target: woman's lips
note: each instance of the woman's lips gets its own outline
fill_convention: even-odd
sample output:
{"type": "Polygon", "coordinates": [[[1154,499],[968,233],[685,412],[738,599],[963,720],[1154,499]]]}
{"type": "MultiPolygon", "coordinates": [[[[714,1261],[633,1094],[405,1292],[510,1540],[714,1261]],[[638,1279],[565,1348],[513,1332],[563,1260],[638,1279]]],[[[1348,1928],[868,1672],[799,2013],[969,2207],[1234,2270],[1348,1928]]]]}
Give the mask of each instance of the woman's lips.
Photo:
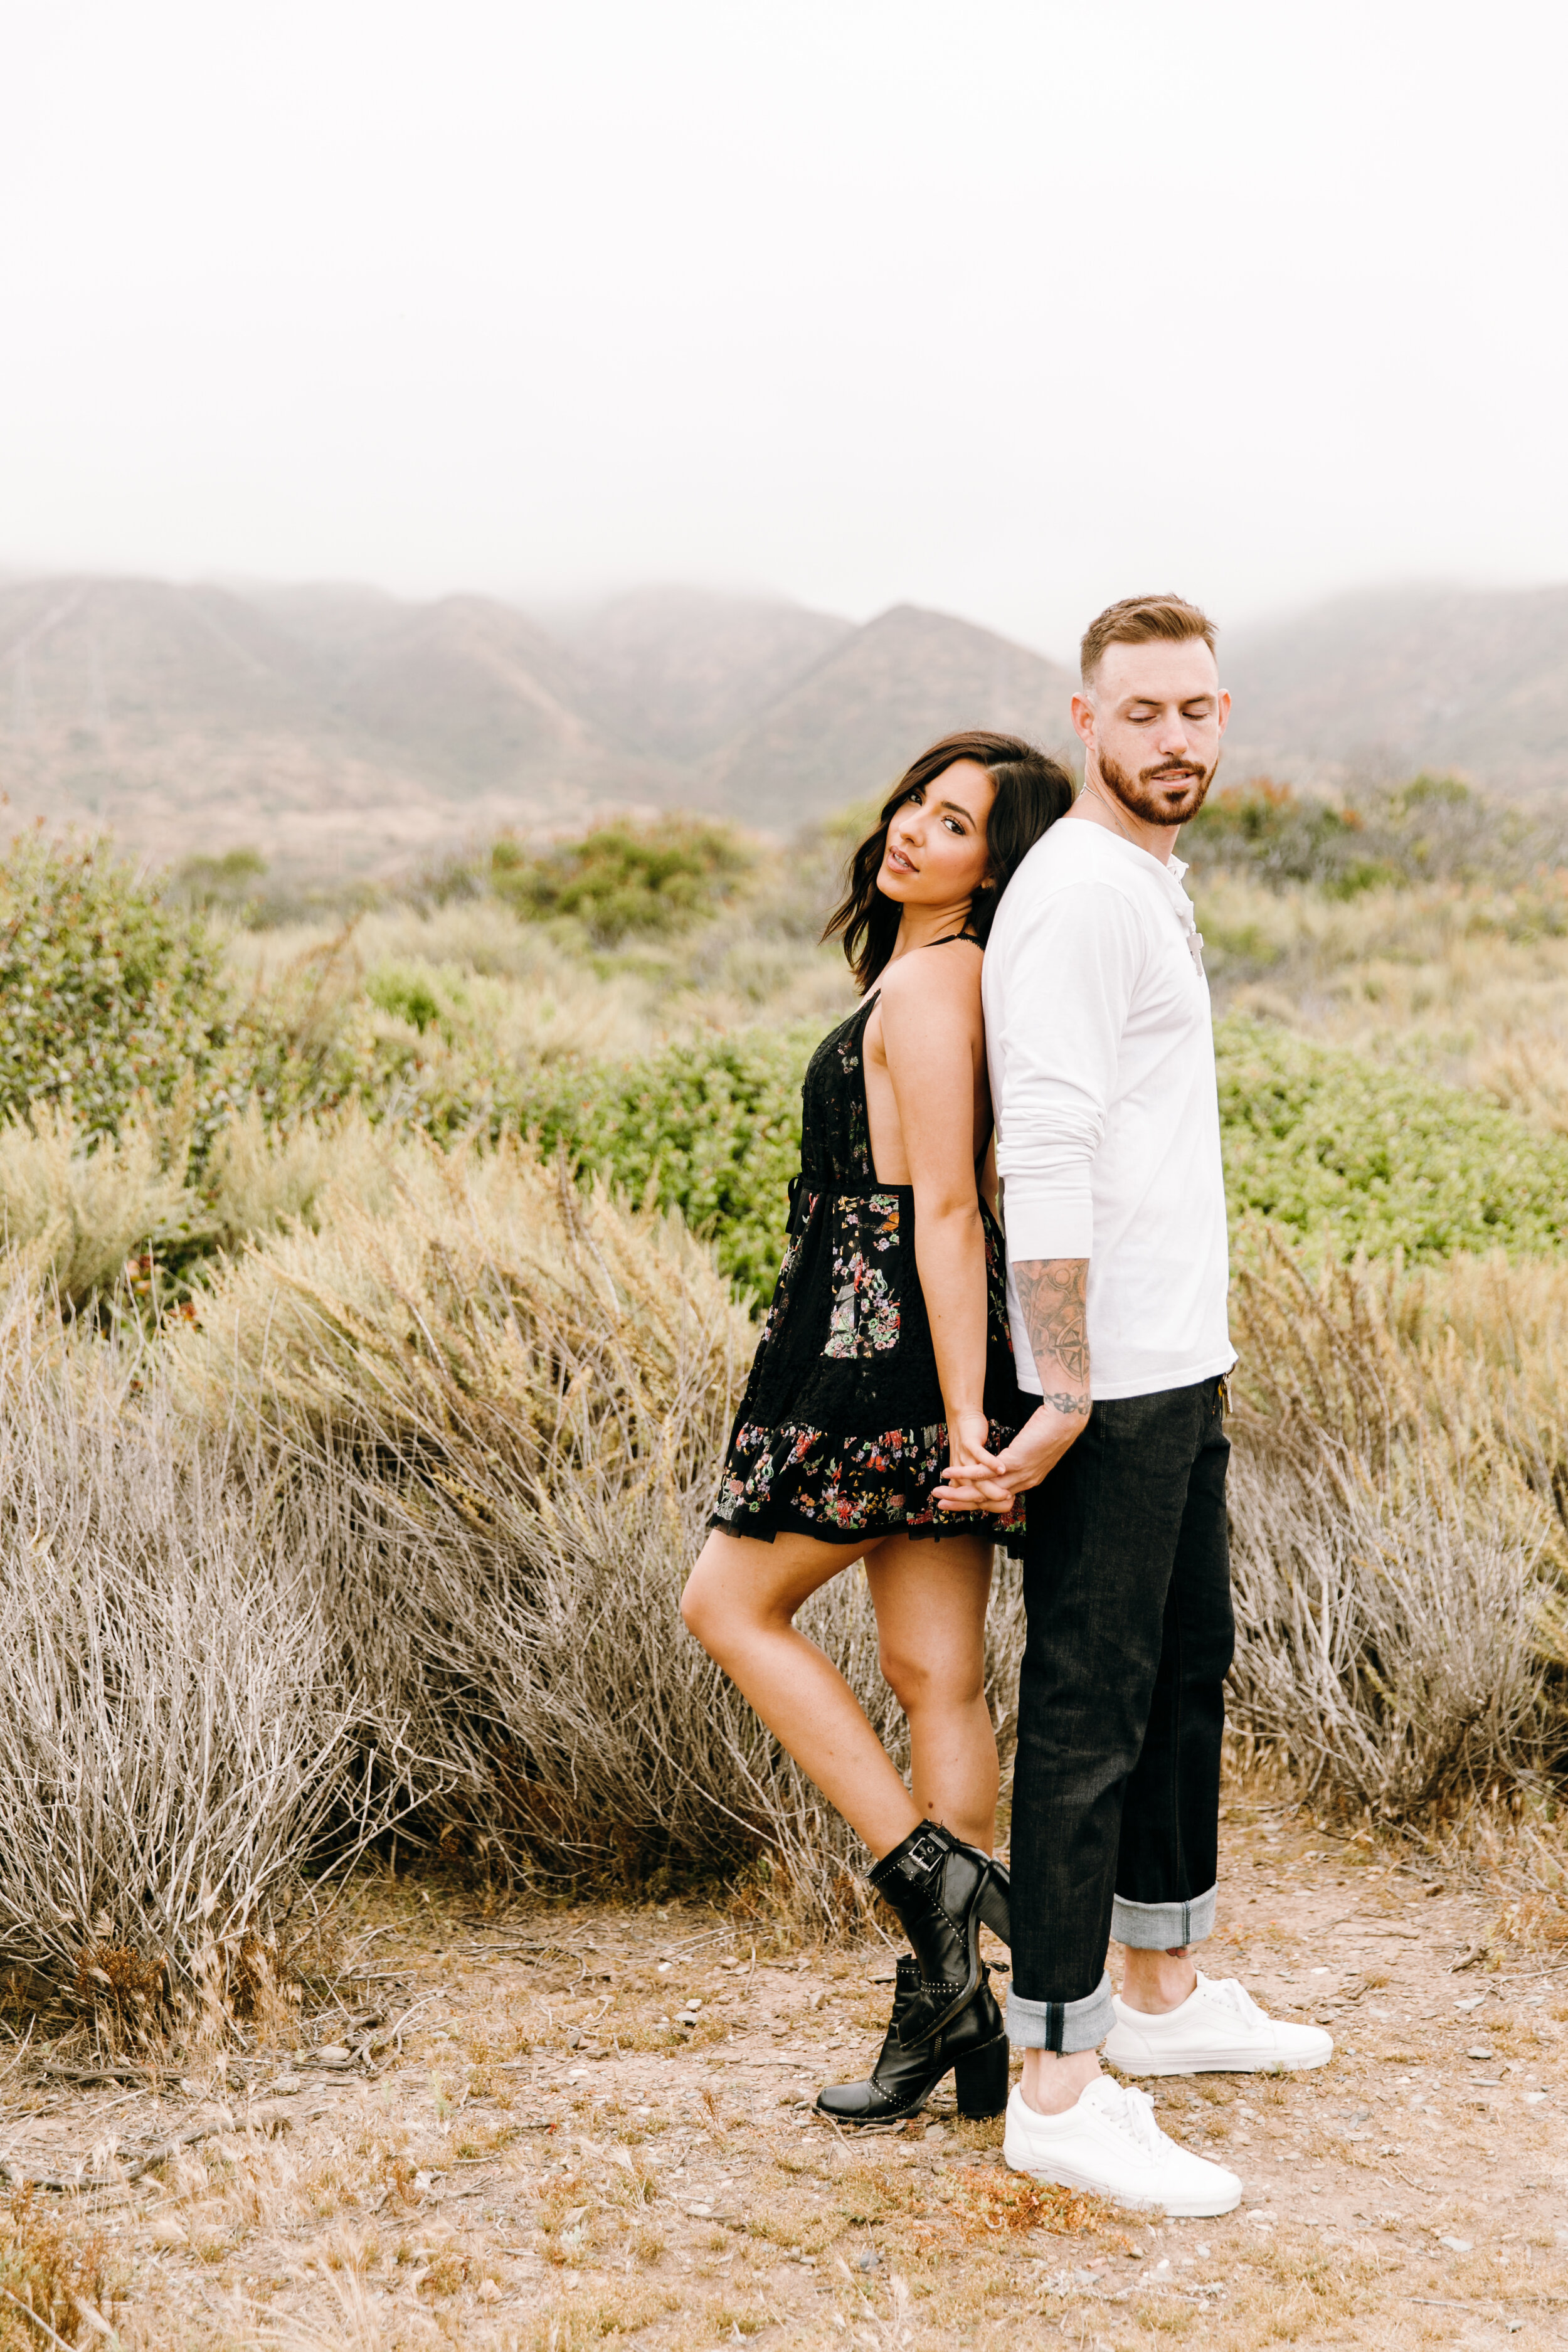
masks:
{"type": "Polygon", "coordinates": [[[905,854],[890,846],[888,852],[888,863],[898,870],[914,875],[918,870],[905,854]]]}

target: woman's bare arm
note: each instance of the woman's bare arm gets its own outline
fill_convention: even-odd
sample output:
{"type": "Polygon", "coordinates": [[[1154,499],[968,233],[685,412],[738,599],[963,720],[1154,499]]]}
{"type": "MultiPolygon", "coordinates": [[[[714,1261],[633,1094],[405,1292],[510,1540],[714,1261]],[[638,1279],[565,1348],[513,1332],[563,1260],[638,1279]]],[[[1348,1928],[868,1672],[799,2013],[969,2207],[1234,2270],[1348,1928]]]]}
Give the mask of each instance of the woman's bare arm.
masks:
{"type": "Polygon", "coordinates": [[[984,1399],[986,1359],[986,1283],[984,1240],[973,1161],[974,1098],[983,1035],[977,956],[956,948],[903,959],[884,982],[880,1005],[880,1042],[898,1112],[903,1161],[915,1193],[915,1255],[932,1338],[953,1460],[984,1457],[984,1399]]]}

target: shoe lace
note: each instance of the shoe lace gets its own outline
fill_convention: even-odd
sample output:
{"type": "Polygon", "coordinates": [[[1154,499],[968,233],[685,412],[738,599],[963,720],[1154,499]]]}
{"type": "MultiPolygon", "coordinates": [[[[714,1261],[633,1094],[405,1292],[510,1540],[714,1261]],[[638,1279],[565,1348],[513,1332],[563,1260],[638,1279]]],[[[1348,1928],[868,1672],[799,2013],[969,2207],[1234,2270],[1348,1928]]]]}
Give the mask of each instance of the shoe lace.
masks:
{"type": "Polygon", "coordinates": [[[1221,1980],[1209,1979],[1199,1971],[1197,1983],[1206,1996],[1218,2001],[1247,2023],[1264,2022],[1265,2014],[1239,1981],[1234,1978],[1221,1980]]]}
{"type": "Polygon", "coordinates": [[[1115,2104],[1106,2100],[1103,2109],[1107,2118],[1145,2152],[1154,2152],[1163,2136],[1153,2119],[1153,2102],[1149,2095],[1128,2086],[1121,2086],[1120,2100],[1115,2104]]]}

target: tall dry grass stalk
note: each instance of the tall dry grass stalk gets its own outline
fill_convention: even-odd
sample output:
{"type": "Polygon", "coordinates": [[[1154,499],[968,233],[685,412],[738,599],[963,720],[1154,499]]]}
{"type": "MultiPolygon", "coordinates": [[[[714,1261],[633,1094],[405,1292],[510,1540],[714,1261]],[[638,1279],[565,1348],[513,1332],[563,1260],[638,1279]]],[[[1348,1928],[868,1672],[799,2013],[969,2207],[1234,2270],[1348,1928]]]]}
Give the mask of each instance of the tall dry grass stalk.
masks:
{"type": "Polygon", "coordinates": [[[1490,1261],[1407,1273],[1398,1265],[1328,1265],[1314,1283],[1276,1242],[1239,1273],[1234,1328],[1241,1355],[1232,1490],[1233,1559],[1240,1634],[1235,1682],[1238,1722],[1285,1748],[1308,1790],[1391,1820],[1418,1817],[1493,1785],[1541,1784],[1568,1733],[1556,1668],[1563,1656],[1563,1441],[1555,1411],[1568,1319],[1568,1267],[1490,1261]]]}
{"type": "MultiPolygon", "coordinates": [[[[139,1347],[67,1323],[26,1252],[12,1252],[0,1315],[0,1964],[132,2022],[173,1987],[187,2002],[238,1997],[272,1966],[267,1943],[310,1871],[396,1819],[413,1834],[479,1842],[515,1874],[554,1885],[709,1873],[826,1925],[859,1907],[854,1840],[679,1624],[677,1596],[697,1549],[754,1335],[708,1255],[675,1220],[636,1213],[518,1144],[449,1150],[353,1124],[279,1146],[241,1128],[226,1163],[238,1231],[295,1217],[220,1265],[191,1324],[139,1347]]],[[[1568,1363],[1568,1267],[1463,1263],[1441,1269],[1331,1265],[1310,1282],[1285,1250],[1259,1242],[1238,1276],[1234,1545],[1240,1632],[1234,1711],[1321,1800],[1392,1818],[1432,1818],[1495,1785],[1544,1786],[1564,1747],[1567,1446],[1557,1408],[1568,1363]]],[[[901,1763],[905,1729],[881,1673],[865,1577],[850,1569],[802,1614],[901,1763]]],[[[992,1709],[1008,1752],[1023,1627],[1018,1584],[1005,1576],[991,1612],[992,1709]]]]}
{"type": "MultiPolygon", "coordinates": [[[[754,1335],[710,1259],[676,1221],[634,1215],[519,1145],[449,1152],[418,1142],[389,1151],[390,1194],[374,1204],[344,1192],[323,1200],[321,1229],[268,1241],[230,1269],[171,1358],[176,1392],[216,1426],[237,1412],[258,1429],[287,1499],[291,1550],[308,1561],[347,1675],[388,1717],[384,1749],[405,1758],[405,1801],[442,1782],[436,1811],[494,1840],[514,1868],[563,1877],[757,1867],[791,1898],[837,1915],[860,1898],[848,1867],[854,1841],[679,1623],[677,1597],[698,1549],[754,1335]]],[[[902,1724],[878,1666],[875,1624],[862,1575],[840,1577],[802,1620],[843,1670],[897,1753],[902,1724]]],[[[1016,1684],[1016,1611],[997,1612],[997,1689],[1016,1684]]]]}
{"type": "Polygon", "coordinates": [[[0,1967],[131,2028],[153,2024],[160,2010],[255,1991],[275,1967],[277,1929],[310,1866],[381,1825],[364,1799],[365,1724],[266,1485],[236,1461],[249,1442],[229,1422],[193,1449],[169,1392],[117,1347],[69,1338],[24,1275],[0,1292],[0,1967]]]}
{"type": "Polygon", "coordinates": [[[83,1135],[68,1103],[34,1103],[28,1120],[8,1119],[0,1125],[0,1246],[19,1254],[35,1276],[75,1307],[115,1284],[129,1257],[195,1205],[184,1183],[192,1133],[193,1090],[188,1076],[168,1113],[161,1115],[149,1104],[114,1137],[83,1135]]]}

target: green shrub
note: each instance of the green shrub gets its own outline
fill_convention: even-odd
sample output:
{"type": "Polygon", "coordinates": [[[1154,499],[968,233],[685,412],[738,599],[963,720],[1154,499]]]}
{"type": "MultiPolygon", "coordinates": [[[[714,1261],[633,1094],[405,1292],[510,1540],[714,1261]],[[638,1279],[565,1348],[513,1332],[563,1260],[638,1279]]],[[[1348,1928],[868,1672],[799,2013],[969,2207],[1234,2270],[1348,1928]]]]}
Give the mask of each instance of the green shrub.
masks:
{"type": "Polygon", "coordinates": [[[787,1188],[800,1163],[800,1083],[817,1034],[799,1028],[783,1031],[753,1030],[678,1045],[628,1066],[562,1065],[543,1074],[523,1116],[546,1150],[563,1148],[574,1167],[604,1175],[639,1205],[678,1207],[692,1230],[715,1240],[723,1269],[764,1298],[770,1294],[783,1250],[788,1211],[787,1188]]]}
{"type": "Polygon", "coordinates": [[[70,1097],[77,1129],[87,1135],[113,1132],[142,1090],[162,1106],[172,1102],[188,1066],[196,1081],[198,1129],[223,1115],[209,1098],[226,1047],[226,988],[220,948],[198,912],[164,906],[104,844],[63,844],[35,833],[16,837],[0,857],[0,1114],[19,1115],[34,1104],[70,1097]]]}
{"type": "Polygon", "coordinates": [[[1391,862],[1367,851],[1365,818],[1354,808],[1337,808],[1322,799],[1300,799],[1291,788],[1260,778],[1216,790],[1184,834],[1183,855],[1201,866],[1213,865],[1250,871],[1276,887],[1289,882],[1311,882],[1337,898],[1405,878],[1391,862]]]}
{"type": "Polygon", "coordinates": [[[204,911],[219,908],[244,916],[257,911],[261,887],[268,872],[268,860],[254,847],[236,848],[217,856],[198,855],[184,859],[170,878],[163,894],[173,903],[191,906],[204,911]]]}
{"type": "Polygon", "coordinates": [[[1348,1051],[1314,1046],[1281,1029],[1237,1015],[1216,1024],[1219,1094],[1228,1202],[1233,1221],[1254,1212],[1303,1238],[1331,1228],[1342,1249],[1384,1255],[1397,1247],[1416,1261],[1500,1247],[1518,1256],[1556,1251],[1568,1234],[1568,1139],[1542,1131],[1480,1095],[1377,1064],[1348,1051]]]}
{"type": "Polygon", "coordinates": [[[1361,787],[1342,804],[1260,778],[1216,789],[1183,835],[1183,855],[1202,871],[1217,866],[1246,873],[1276,889],[1297,884],[1314,887],[1331,898],[1348,898],[1373,887],[1457,883],[1517,889],[1536,884],[1568,860],[1568,830],[1560,815],[1494,803],[1458,779],[1423,773],[1395,787],[1361,787]]]}
{"type": "MultiPolygon", "coordinates": [[[[1351,1052],[1316,1047],[1274,1026],[1237,1015],[1216,1025],[1216,1051],[1228,1203],[1233,1223],[1258,1214],[1306,1240],[1331,1230],[1339,1249],[1426,1261],[1501,1247],[1516,1257],[1558,1251],[1568,1234],[1568,1140],[1542,1131],[1480,1095],[1375,1064],[1351,1052]]],[[[626,1066],[564,1063],[539,1075],[524,1105],[522,1122],[582,1171],[601,1173],[639,1202],[679,1209],[692,1229],[715,1240],[722,1266],[765,1301],[783,1251],[789,1181],[798,1168],[801,1081],[816,1032],[752,1030],[677,1047],[626,1066]]]]}
{"type": "Polygon", "coordinates": [[[490,856],[490,885],[498,896],[530,919],[566,917],[580,922],[595,945],[613,946],[632,933],[668,934],[681,930],[715,911],[752,866],[752,856],[728,825],[694,819],[669,818],[644,826],[619,820],[595,827],[581,839],[534,856],[510,837],[496,842],[490,856]]]}

